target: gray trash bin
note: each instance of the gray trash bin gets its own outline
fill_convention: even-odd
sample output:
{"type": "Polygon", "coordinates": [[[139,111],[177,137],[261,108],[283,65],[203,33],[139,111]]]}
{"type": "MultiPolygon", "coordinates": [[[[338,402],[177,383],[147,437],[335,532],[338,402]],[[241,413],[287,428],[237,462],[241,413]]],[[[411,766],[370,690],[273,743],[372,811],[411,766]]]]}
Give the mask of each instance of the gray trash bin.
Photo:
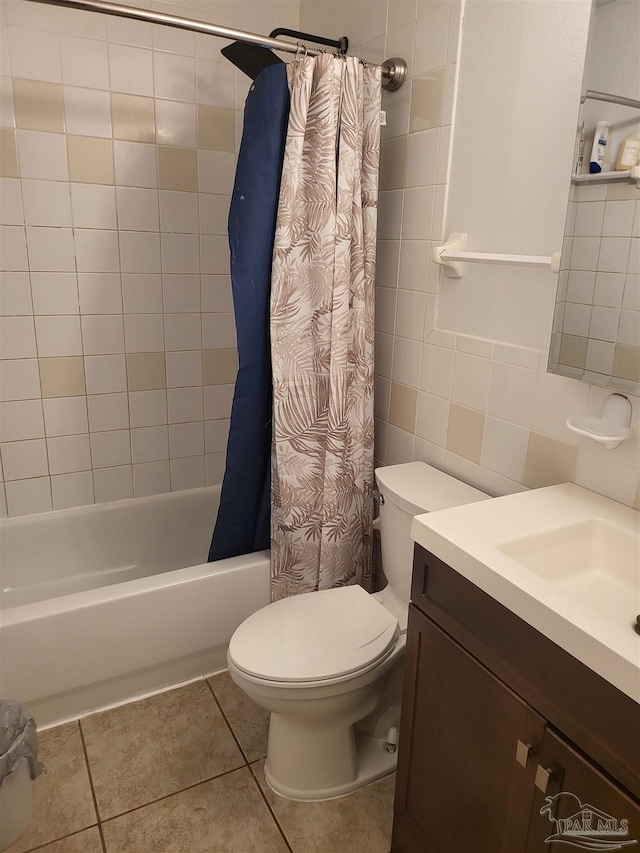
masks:
{"type": "Polygon", "coordinates": [[[32,813],[32,782],[44,769],[37,757],[37,736],[35,723],[23,707],[13,700],[0,700],[0,851],[4,850],[15,842],[28,828],[32,813]]]}

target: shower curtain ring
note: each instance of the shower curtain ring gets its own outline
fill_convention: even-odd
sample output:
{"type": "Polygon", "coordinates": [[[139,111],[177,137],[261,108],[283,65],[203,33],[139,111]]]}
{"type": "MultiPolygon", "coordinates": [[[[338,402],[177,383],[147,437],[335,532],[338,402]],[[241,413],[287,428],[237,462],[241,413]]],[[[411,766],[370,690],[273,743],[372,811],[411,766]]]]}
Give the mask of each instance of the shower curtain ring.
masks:
{"type": "Polygon", "coordinates": [[[307,58],[307,46],[303,43],[297,42],[295,54],[293,60],[293,67],[292,71],[294,81],[298,76],[301,73],[300,68],[300,58],[307,58]]]}

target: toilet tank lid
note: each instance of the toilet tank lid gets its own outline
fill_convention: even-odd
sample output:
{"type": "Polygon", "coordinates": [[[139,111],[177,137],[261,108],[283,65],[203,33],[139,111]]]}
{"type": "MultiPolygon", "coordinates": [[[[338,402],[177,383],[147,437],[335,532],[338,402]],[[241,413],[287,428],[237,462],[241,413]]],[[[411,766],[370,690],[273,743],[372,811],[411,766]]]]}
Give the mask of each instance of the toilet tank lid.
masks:
{"type": "Polygon", "coordinates": [[[413,462],[378,468],[375,472],[379,491],[383,496],[413,516],[421,513],[430,512],[488,499],[488,495],[423,462],[413,462]]]}

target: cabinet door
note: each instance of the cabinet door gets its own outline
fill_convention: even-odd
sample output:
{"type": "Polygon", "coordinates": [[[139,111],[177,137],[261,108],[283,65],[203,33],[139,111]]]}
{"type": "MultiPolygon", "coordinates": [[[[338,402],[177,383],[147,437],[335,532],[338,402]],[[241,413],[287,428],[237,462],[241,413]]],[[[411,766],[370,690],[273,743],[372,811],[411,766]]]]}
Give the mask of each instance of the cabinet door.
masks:
{"type": "Polygon", "coordinates": [[[543,719],[517,697],[430,620],[412,606],[409,623],[405,682],[392,853],[520,853],[524,851],[533,795],[535,770],[545,727],[543,719]]]}
{"type": "Polygon", "coordinates": [[[533,803],[527,853],[568,853],[572,850],[587,849],[595,850],[640,849],[640,805],[606,777],[599,770],[552,731],[547,729],[543,743],[533,803]]]}

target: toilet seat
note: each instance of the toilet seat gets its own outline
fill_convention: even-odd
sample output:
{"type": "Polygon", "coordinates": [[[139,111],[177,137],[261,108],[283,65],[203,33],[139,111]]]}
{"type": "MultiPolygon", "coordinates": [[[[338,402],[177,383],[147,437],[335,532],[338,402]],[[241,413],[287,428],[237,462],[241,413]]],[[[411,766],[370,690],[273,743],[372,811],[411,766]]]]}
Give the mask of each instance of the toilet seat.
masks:
{"type": "Polygon", "coordinates": [[[270,604],[255,613],[242,623],[231,638],[228,655],[234,666],[253,680],[298,686],[339,681],[372,669],[392,654],[400,631],[398,620],[374,598],[358,585],[293,596],[270,604]]]}

